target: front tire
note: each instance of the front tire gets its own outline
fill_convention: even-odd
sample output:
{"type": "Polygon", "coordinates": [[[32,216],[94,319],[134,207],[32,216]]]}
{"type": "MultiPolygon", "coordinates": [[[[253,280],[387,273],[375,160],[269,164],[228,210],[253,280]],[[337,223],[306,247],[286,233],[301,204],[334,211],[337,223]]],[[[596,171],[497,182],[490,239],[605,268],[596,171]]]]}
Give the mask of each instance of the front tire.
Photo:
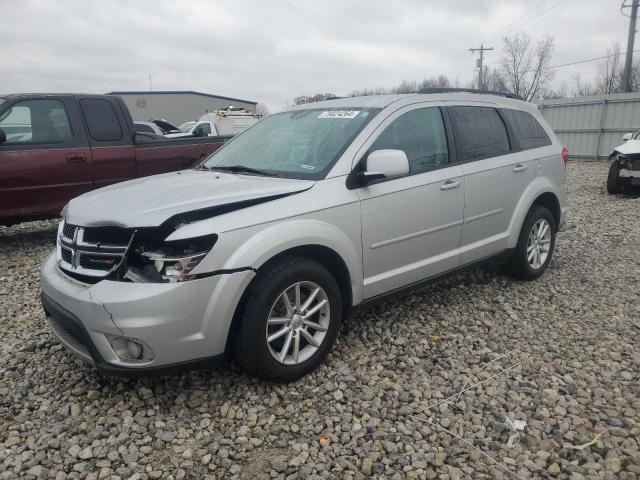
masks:
{"type": "Polygon", "coordinates": [[[507,273],[516,278],[523,280],[534,280],[543,274],[551,260],[555,245],[556,229],[555,219],[549,209],[541,205],[533,205],[526,217],[521,230],[516,248],[506,267],[507,273]]]}
{"type": "Polygon", "coordinates": [[[236,339],[235,357],[237,362],[245,371],[259,378],[285,383],[294,381],[312,371],[322,363],[330,351],[339,332],[342,314],[342,301],[339,287],[335,279],[325,267],[314,261],[299,257],[283,257],[261,270],[249,290],[240,315],[240,323],[236,339]]]}
{"type": "Polygon", "coordinates": [[[620,167],[616,159],[611,164],[608,174],[607,181],[607,190],[609,194],[618,194],[622,189],[622,182],[619,176],[620,167]]]}

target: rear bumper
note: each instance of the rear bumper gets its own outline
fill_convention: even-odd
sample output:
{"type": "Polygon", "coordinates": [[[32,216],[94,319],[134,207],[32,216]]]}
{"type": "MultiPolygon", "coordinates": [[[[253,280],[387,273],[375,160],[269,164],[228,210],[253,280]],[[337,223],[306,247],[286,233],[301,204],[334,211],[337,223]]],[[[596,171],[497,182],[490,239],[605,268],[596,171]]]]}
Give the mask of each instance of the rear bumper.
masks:
{"type": "Polygon", "coordinates": [[[92,285],[79,282],[61,272],[56,264],[55,255],[49,255],[41,268],[42,301],[49,325],[62,344],[78,357],[94,365],[105,374],[135,376],[167,373],[206,366],[215,363],[224,352],[230,325],[241,295],[255,274],[251,270],[219,275],[180,283],[138,283],[102,281],[92,285]],[[153,358],[142,363],[121,360],[109,341],[115,336],[136,339],[151,347],[153,358]]]}

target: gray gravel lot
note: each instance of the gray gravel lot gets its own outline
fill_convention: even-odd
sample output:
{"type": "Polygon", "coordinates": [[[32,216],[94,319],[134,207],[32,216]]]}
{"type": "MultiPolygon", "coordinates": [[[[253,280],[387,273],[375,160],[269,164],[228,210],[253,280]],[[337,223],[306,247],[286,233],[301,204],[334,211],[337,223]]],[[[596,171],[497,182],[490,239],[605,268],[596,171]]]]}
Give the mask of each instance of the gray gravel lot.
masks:
{"type": "Polygon", "coordinates": [[[471,272],[388,302],[348,319],[332,355],[318,371],[292,385],[271,385],[249,378],[231,364],[216,370],[155,379],[135,380],[106,379],[65,352],[49,332],[39,302],[39,264],[54,244],[55,222],[37,222],[0,230],[0,478],[236,478],[366,478],[571,478],[640,479],[640,199],[637,194],[607,196],[604,186],[607,163],[573,163],[568,170],[571,209],[568,229],[559,236],[553,262],[544,277],[532,283],[514,282],[494,267],[471,272]],[[507,445],[515,431],[506,426],[506,417],[526,421],[525,429],[507,445]],[[458,398],[441,403],[467,386],[458,398]],[[596,438],[594,445],[572,449],[596,438]]]}

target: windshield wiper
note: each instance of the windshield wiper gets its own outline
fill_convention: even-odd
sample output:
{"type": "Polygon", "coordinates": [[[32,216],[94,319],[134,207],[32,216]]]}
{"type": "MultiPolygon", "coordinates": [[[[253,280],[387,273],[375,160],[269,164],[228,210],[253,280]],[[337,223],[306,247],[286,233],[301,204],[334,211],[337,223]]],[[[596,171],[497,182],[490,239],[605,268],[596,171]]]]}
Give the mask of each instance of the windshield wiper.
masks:
{"type": "Polygon", "coordinates": [[[231,165],[229,166],[218,166],[206,167],[207,169],[212,170],[227,171],[235,173],[243,173],[256,174],[266,176],[273,176],[273,174],[262,170],[246,166],[240,165],[231,165]]]}

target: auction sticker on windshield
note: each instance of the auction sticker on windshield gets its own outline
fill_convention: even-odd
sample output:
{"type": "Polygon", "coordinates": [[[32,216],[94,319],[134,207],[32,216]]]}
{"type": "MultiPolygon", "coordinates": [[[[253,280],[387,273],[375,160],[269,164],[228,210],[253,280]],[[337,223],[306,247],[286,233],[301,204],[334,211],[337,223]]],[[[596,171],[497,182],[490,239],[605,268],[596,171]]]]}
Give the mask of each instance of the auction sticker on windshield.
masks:
{"type": "Polygon", "coordinates": [[[351,110],[347,111],[329,110],[331,111],[325,111],[320,114],[317,118],[329,118],[336,119],[334,118],[347,119],[352,119],[356,117],[361,111],[355,111],[351,110]]]}

